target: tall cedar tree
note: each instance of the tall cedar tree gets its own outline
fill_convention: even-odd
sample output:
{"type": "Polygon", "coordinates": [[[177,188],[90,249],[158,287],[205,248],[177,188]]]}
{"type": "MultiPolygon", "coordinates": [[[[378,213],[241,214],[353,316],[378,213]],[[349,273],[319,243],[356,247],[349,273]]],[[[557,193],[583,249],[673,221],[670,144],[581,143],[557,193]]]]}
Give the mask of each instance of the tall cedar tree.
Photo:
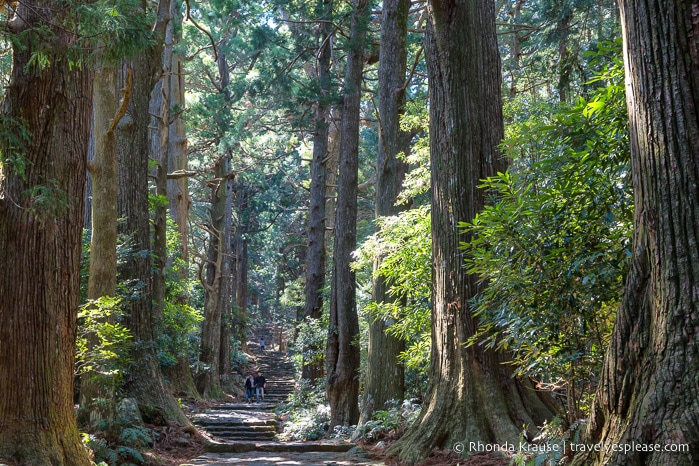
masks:
{"type": "Polygon", "coordinates": [[[221,323],[224,309],[231,306],[230,286],[232,261],[230,257],[232,212],[233,181],[231,169],[231,154],[229,150],[226,155],[222,156],[214,163],[214,178],[211,182],[212,195],[209,224],[209,242],[205,267],[206,275],[202,283],[205,289],[205,317],[202,329],[200,362],[206,368],[197,375],[197,389],[206,398],[221,398],[223,394],[220,382],[220,372],[221,323]]]}
{"type": "Polygon", "coordinates": [[[466,273],[459,243],[468,240],[458,223],[471,221],[484,205],[487,193],[478,188],[482,179],[505,170],[506,165],[497,148],[503,137],[500,64],[496,38],[494,3],[488,0],[465,2],[454,0],[433,0],[428,3],[429,19],[424,43],[428,67],[430,110],[430,157],[432,173],[432,268],[433,280],[432,339],[429,386],[419,420],[390,451],[408,462],[426,455],[435,447],[451,449],[456,442],[517,443],[522,426],[537,427],[550,413],[540,401],[530,385],[517,382],[498,354],[479,346],[465,345],[477,327],[469,302],[479,290],[477,277],[466,273]]]}
{"type": "MultiPolygon", "coordinates": [[[[185,56],[175,47],[172,53],[169,76],[163,76],[161,82],[169,79],[169,96],[166,100],[170,103],[171,110],[167,141],[168,175],[166,192],[169,200],[169,214],[176,226],[180,241],[179,248],[180,259],[188,265],[188,214],[191,203],[188,187],[189,174],[187,170],[188,166],[186,128],[183,113],[185,105],[185,56]]],[[[163,369],[173,392],[196,398],[198,394],[193,380],[186,349],[177,355],[177,365],[163,369]]],[[[177,44],[182,43],[182,14],[177,10],[179,1],[171,3],[171,23],[165,35],[172,34],[172,43],[177,44]]],[[[188,279],[188,266],[179,268],[177,279],[183,281],[188,279]]],[[[186,293],[174,298],[181,302],[186,302],[189,298],[186,293]]],[[[163,52],[163,60],[167,59],[168,52],[163,52]]],[[[156,86],[156,96],[158,91],[156,86]]]]}
{"type": "MultiPolygon", "coordinates": [[[[407,164],[396,156],[400,153],[407,153],[411,135],[400,130],[400,117],[404,113],[407,58],[407,31],[410,0],[383,0],[378,76],[379,84],[379,140],[376,164],[376,185],[375,208],[376,217],[396,215],[402,208],[395,205],[407,170],[407,164]]],[[[374,410],[385,409],[385,403],[390,400],[403,400],[405,388],[403,366],[397,358],[405,348],[404,341],[385,332],[390,322],[370,315],[368,355],[361,423],[370,420],[374,410]]],[[[373,286],[373,300],[379,303],[401,298],[388,294],[390,284],[381,277],[376,277],[373,286]]]]}
{"type": "Polygon", "coordinates": [[[68,50],[76,40],[76,34],[64,25],[73,19],[66,3],[54,1],[20,2],[7,24],[6,33],[12,36],[13,58],[11,81],[6,91],[3,108],[0,147],[2,167],[0,174],[0,262],[5,270],[0,276],[0,463],[43,465],[90,465],[78,433],[73,406],[73,375],[79,299],[79,278],[86,167],[92,105],[93,72],[89,66],[75,66],[67,56],[68,50]],[[44,67],[35,59],[40,52],[48,60],[44,67]],[[31,131],[26,140],[20,140],[23,131],[31,131]]]}
{"type": "Polygon", "coordinates": [[[235,260],[232,272],[234,276],[232,295],[235,304],[238,340],[243,350],[247,350],[247,330],[248,272],[248,242],[247,235],[251,220],[250,207],[250,199],[254,194],[253,188],[244,182],[234,184],[235,198],[235,208],[238,220],[232,240],[232,249],[235,260]]]}
{"type": "MultiPolygon", "coordinates": [[[[92,130],[94,145],[94,159],[87,164],[92,180],[90,259],[87,296],[90,300],[116,296],[117,278],[117,195],[118,189],[117,174],[116,137],[115,130],[119,117],[119,109],[116,84],[116,68],[112,65],[104,63],[96,70],[93,87],[93,115],[92,130]]],[[[106,407],[100,400],[114,401],[113,384],[106,383],[106,377],[91,371],[81,375],[80,388],[80,403],[82,408],[89,411],[91,424],[96,425],[107,412],[106,407]]],[[[88,339],[88,345],[99,345],[97,335],[91,335],[88,339]]],[[[124,104],[127,102],[129,89],[125,89],[124,104]]]]}
{"type": "MultiPolygon", "coordinates": [[[[204,269],[206,277],[201,277],[205,292],[205,311],[202,329],[201,348],[199,360],[205,369],[197,375],[197,389],[206,398],[221,398],[223,394],[220,381],[222,346],[229,350],[229,342],[222,342],[222,335],[227,333],[222,324],[222,318],[231,306],[232,280],[232,260],[231,255],[232,225],[233,176],[232,167],[232,154],[230,148],[214,162],[214,177],[210,184],[212,191],[207,229],[209,234],[209,241],[204,269]]],[[[224,102],[230,102],[231,96],[229,67],[227,57],[223,50],[219,50],[217,57],[217,66],[219,73],[219,80],[217,86],[224,102]]]]}
{"type": "MultiPolygon", "coordinates": [[[[166,27],[170,19],[169,1],[162,0],[158,3],[157,21],[154,27],[155,39],[152,45],[122,66],[121,76],[126,76],[126,69],[131,68],[133,73],[132,94],[127,112],[117,127],[118,157],[120,167],[118,208],[119,218],[125,219],[119,225],[120,233],[128,237],[131,253],[119,269],[120,280],[129,286],[131,295],[126,301],[127,325],[134,338],[132,362],[126,388],[129,394],[136,398],[145,420],[155,423],[163,423],[168,419],[184,424],[190,424],[165,383],[156,353],[156,336],[158,320],[152,301],[149,204],[148,193],[149,129],[150,119],[149,106],[152,90],[162,74],[162,53],[166,27]]],[[[144,1],[143,8],[148,8],[144,1]]]]}
{"type": "MultiPolygon", "coordinates": [[[[330,107],[330,71],[332,52],[332,24],[326,21],[319,26],[318,35],[320,43],[317,55],[317,66],[316,71],[319,91],[318,100],[315,106],[315,129],[313,137],[313,152],[310,170],[311,178],[308,223],[308,242],[306,256],[305,283],[305,297],[304,318],[320,319],[323,306],[323,289],[325,285],[326,252],[325,247],[326,219],[326,192],[329,131],[330,107]]],[[[302,378],[314,381],[323,375],[322,363],[304,360],[302,371],[302,378]]],[[[332,0],[323,0],[323,20],[332,13],[332,0]]],[[[308,353],[309,348],[304,348],[304,354],[308,353]]]]}
{"type": "Polygon", "coordinates": [[[689,452],[652,451],[615,452],[602,450],[589,460],[599,464],[630,465],[690,465],[699,463],[699,343],[697,336],[699,325],[699,182],[699,39],[698,1],[661,2],[648,0],[625,0],[620,2],[624,35],[624,47],[635,205],[632,261],[588,427],[591,441],[606,444],[637,444],[669,446],[689,445],[689,452]]]}
{"type": "Polygon", "coordinates": [[[344,86],[343,110],[340,131],[340,151],[335,230],[333,271],[331,286],[331,303],[326,358],[328,397],[331,410],[330,426],[357,424],[359,416],[358,402],[360,357],[359,342],[359,326],[356,305],[356,283],[355,274],[351,267],[352,253],[356,249],[358,174],[358,158],[360,106],[366,32],[370,9],[368,0],[357,0],[352,20],[344,86]]]}

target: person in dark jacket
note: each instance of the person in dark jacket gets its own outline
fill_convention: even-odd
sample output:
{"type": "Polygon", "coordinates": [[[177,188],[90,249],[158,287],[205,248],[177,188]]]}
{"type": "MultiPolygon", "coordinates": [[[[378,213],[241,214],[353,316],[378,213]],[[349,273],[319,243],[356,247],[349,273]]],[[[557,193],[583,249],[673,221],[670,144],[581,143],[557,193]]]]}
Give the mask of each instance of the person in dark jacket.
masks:
{"type": "Polygon", "coordinates": [[[264,401],[264,391],[266,387],[266,380],[261,371],[257,371],[257,377],[255,377],[253,381],[255,389],[256,399],[257,402],[264,401]]]}
{"type": "Polygon", "coordinates": [[[246,402],[248,403],[252,402],[252,401],[254,394],[254,379],[252,374],[248,374],[248,375],[245,382],[246,402]]]}

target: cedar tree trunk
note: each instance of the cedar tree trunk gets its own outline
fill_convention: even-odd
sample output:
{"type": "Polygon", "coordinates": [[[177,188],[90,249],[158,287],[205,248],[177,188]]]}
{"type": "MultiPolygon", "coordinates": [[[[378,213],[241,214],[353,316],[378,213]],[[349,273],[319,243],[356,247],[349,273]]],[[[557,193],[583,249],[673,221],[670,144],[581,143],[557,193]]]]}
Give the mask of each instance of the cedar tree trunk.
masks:
{"type": "MultiPolygon", "coordinates": [[[[308,242],[306,255],[305,284],[305,299],[304,318],[309,319],[321,319],[323,304],[323,289],[325,285],[326,252],[325,247],[326,213],[326,163],[328,155],[328,146],[330,107],[329,95],[330,91],[330,71],[332,51],[332,25],[326,21],[320,27],[319,36],[320,44],[317,56],[317,77],[319,94],[315,109],[315,132],[313,138],[313,156],[310,168],[311,179],[310,190],[310,200],[308,220],[308,242]]],[[[318,361],[312,362],[304,359],[302,370],[302,377],[313,382],[323,375],[323,363],[318,361]]],[[[332,13],[332,0],[324,0],[325,17],[332,13]]],[[[320,348],[304,348],[304,355],[309,351],[317,352],[320,348]]]]}
{"type": "Polygon", "coordinates": [[[214,178],[211,182],[212,194],[210,218],[208,226],[209,242],[205,268],[206,274],[202,283],[205,289],[205,316],[202,328],[200,362],[204,368],[197,376],[197,388],[204,398],[220,398],[224,395],[221,389],[219,373],[220,367],[219,363],[221,342],[221,319],[223,306],[230,306],[230,296],[227,292],[225,275],[230,276],[230,234],[231,230],[232,194],[231,158],[230,153],[217,160],[214,169],[214,178]]]}
{"type": "Polygon", "coordinates": [[[73,407],[73,387],[79,292],[79,278],[87,156],[91,117],[93,73],[90,66],[73,66],[65,53],[77,37],[62,25],[69,12],[61,1],[21,2],[6,25],[13,44],[12,76],[3,101],[0,134],[0,259],[4,272],[0,274],[0,464],[87,466],[90,462],[80,440],[73,407]],[[30,60],[41,49],[49,63],[40,68],[30,60]]]}
{"type": "Polygon", "coordinates": [[[120,166],[119,177],[119,198],[118,202],[119,216],[123,220],[119,225],[120,232],[128,237],[131,253],[119,267],[120,280],[129,286],[130,295],[126,301],[127,325],[134,339],[131,372],[126,388],[129,394],[136,398],[144,418],[148,422],[159,424],[169,419],[185,425],[190,423],[166,386],[157,356],[156,345],[157,321],[152,302],[150,231],[148,191],[148,170],[149,138],[148,129],[150,121],[149,104],[152,89],[161,73],[161,47],[155,46],[135,56],[124,68],[131,66],[133,70],[133,84],[129,108],[117,127],[118,154],[120,166]]]}
{"type": "Polygon", "coordinates": [[[635,207],[632,261],[588,427],[589,441],[607,444],[651,445],[663,450],[688,445],[688,451],[634,451],[625,453],[602,451],[587,459],[598,464],[629,465],[693,465],[699,462],[699,193],[699,35],[699,2],[693,1],[622,0],[621,5],[630,128],[635,207]]]}
{"type": "Polygon", "coordinates": [[[469,302],[478,292],[477,277],[466,273],[459,243],[469,239],[459,227],[459,222],[469,222],[483,208],[487,193],[477,187],[481,180],[507,168],[497,148],[503,135],[500,64],[496,40],[494,3],[489,0],[462,2],[454,0],[433,0],[428,4],[429,18],[425,42],[429,81],[432,184],[432,210],[433,296],[430,383],[419,419],[389,451],[405,461],[414,461],[426,455],[435,447],[451,450],[457,442],[464,442],[464,455],[469,453],[470,442],[517,444],[522,427],[535,428],[550,413],[539,401],[530,384],[517,383],[498,354],[477,345],[465,346],[477,327],[477,322],[471,312],[469,302]]]}
{"type": "MultiPolygon", "coordinates": [[[[404,209],[395,205],[407,170],[407,164],[396,157],[400,152],[407,153],[411,136],[400,130],[400,117],[404,113],[407,58],[406,41],[410,0],[384,0],[381,29],[380,56],[378,73],[379,87],[379,140],[376,164],[376,187],[375,208],[376,216],[392,216],[404,209]]],[[[397,358],[405,348],[404,341],[385,332],[392,322],[371,315],[369,325],[369,340],[361,423],[370,420],[374,411],[385,409],[385,403],[391,400],[402,401],[405,393],[404,367],[397,358]]],[[[381,277],[375,277],[373,287],[373,300],[378,303],[391,301],[400,297],[390,296],[388,292],[390,285],[381,277]]],[[[374,266],[376,271],[380,264],[380,258],[374,266]]]]}
{"type": "Polygon", "coordinates": [[[360,356],[359,341],[359,326],[356,305],[356,286],[355,273],[351,268],[352,254],[356,247],[359,121],[362,77],[369,4],[368,0],[357,0],[351,26],[350,43],[347,60],[341,130],[337,207],[336,211],[334,253],[330,313],[326,358],[328,397],[331,410],[330,426],[357,424],[359,416],[358,401],[360,356]]]}

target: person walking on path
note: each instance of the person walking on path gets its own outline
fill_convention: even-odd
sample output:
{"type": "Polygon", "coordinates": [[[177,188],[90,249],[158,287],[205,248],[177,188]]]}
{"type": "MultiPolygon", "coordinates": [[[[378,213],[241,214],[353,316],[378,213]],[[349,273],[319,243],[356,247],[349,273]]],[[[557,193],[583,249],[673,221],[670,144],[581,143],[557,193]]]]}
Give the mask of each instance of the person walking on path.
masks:
{"type": "Polygon", "coordinates": [[[266,386],[266,380],[261,371],[258,370],[257,375],[254,379],[254,384],[256,395],[256,400],[258,404],[260,400],[264,401],[264,393],[266,386]]]}
{"type": "Polygon", "coordinates": [[[261,337],[260,340],[260,345],[261,351],[265,351],[265,341],[264,337],[261,337]]]}
{"type": "Polygon", "coordinates": [[[253,398],[254,392],[254,379],[252,374],[248,374],[248,375],[245,382],[246,401],[247,403],[251,403],[253,398]]]}

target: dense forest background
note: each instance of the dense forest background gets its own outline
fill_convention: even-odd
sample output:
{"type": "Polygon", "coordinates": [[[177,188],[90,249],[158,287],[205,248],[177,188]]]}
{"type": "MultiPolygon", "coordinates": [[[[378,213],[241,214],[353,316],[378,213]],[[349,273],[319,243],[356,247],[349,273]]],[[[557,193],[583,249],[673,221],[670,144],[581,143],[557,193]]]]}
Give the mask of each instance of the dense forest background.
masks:
{"type": "Polygon", "coordinates": [[[180,401],[239,396],[250,357],[248,344],[262,327],[274,331],[269,346],[294,358],[299,388],[286,407],[290,437],[304,439],[335,435],[368,440],[400,436],[387,452],[410,464],[438,450],[469,442],[562,445],[572,441],[685,445],[686,451],[576,452],[552,449],[524,454],[518,460],[611,464],[694,464],[699,456],[698,270],[697,215],[699,67],[696,1],[609,0],[249,1],[0,1],[0,124],[0,407],[0,461],[21,464],[90,465],[83,443],[112,463],[148,461],[138,452],[150,442],[148,429],[123,429],[118,413],[126,400],[135,400],[146,423],[190,425],[180,401]]]}

